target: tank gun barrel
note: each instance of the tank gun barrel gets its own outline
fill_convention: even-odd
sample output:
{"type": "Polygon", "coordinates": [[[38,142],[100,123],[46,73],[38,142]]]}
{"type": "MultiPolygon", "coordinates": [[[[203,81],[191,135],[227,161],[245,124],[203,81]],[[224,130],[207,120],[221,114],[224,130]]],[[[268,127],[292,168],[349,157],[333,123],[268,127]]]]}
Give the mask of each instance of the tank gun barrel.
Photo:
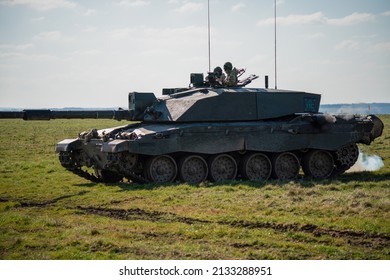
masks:
{"type": "Polygon", "coordinates": [[[19,119],[23,118],[24,112],[22,111],[0,111],[0,119],[15,119],[13,118],[19,119]]]}
{"type": "Polygon", "coordinates": [[[122,120],[131,120],[132,112],[128,110],[60,110],[38,109],[26,109],[28,110],[16,111],[0,111],[0,119],[13,119],[15,118],[27,120],[40,120],[63,119],[114,119],[119,121],[122,120]]]}

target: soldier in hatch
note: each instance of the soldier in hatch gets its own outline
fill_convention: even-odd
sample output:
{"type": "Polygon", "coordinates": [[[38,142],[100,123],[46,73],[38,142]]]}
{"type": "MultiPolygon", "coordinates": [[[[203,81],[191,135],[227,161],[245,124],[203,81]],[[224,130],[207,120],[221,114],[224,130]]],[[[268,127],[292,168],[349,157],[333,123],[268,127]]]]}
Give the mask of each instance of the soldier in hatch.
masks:
{"type": "Polygon", "coordinates": [[[238,82],[238,76],[239,76],[246,70],[233,68],[232,63],[230,62],[226,62],[224,65],[224,70],[226,74],[226,77],[224,81],[224,85],[227,86],[236,86],[238,82]]]}
{"type": "Polygon", "coordinates": [[[223,83],[226,78],[225,74],[223,73],[222,68],[218,66],[219,67],[216,67],[213,71],[215,79],[216,84],[219,85],[223,85],[223,83]]]}

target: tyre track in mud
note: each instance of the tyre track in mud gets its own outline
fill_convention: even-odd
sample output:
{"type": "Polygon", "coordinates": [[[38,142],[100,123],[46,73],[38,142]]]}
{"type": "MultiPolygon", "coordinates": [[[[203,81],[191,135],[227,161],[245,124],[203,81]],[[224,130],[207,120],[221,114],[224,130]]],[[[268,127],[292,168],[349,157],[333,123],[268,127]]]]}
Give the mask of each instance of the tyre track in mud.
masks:
{"type": "MultiPolygon", "coordinates": [[[[120,220],[141,220],[153,222],[174,223],[182,223],[190,225],[197,224],[209,224],[229,226],[237,228],[256,229],[270,229],[280,233],[289,232],[302,232],[311,234],[315,237],[328,236],[334,238],[340,238],[345,239],[352,245],[376,248],[390,248],[390,235],[382,233],[369,233],[361,231],[345,230],[340,230],[320,227],[312,224],[282,223],[262,222],[253,222],[241,220],[233,221],[215,221],[179,216],[174,213],[157,211],[149,211],[138,208],[126,209],[98,207],[88,206],[89,207],[77,206],[78,207],[65,206],[66,209],[73,210],[77,210],[79,214],[97,215],[120,220]]],[[[51,200],[35,202],[37,201],[13,200],[4,198],[0,198],[0,202],[12,202],[17,204],[13,207],[29,208],[40,207],[51,207],[61,200],[85,194],[89,192],[82,191],[78,193],[59,197],[51,200]]]]}
{"type": "Polygon", "coordinates": [[[50,200],[42,201],[37,201],[17,200],[13,200],[2,197],[0,197],[0,202],[12,202],[18,204],[13,207],[44,207],[52,205],[62,200],[74,197],[83,195],[88,193],[88,191],[81,191],[75,194],[71,194],[58,197],[50,200]]]}
{"type": "Polygon", "coordinates": [[[382,234],[369,233],[361,231],[343,230],[339,230],[320,227],[312,224],[298,224],[294,223],[290,224],[282,224],[267,222],[233,221],[214,221],[178,216],[174,213],[155,211],[147,211],[139,208],[129,209],[120,209],[93,207],[82,207],[80,206],[76,208],[87,214],[103,216],[115,219],[126,220],[144,220],[154,222],[177,222],[191,225],[194,224],[212,224],[229,226],[238,228],[255,229],[270,229],[281,233],[290,231],[297,232],[303,232],[312,234],[316,237],[320,237],[324,235],[337,238],[347,239],[350,244],[359,246],[381,248],[385,247],[390,247],[390,235],[382,234]]]}

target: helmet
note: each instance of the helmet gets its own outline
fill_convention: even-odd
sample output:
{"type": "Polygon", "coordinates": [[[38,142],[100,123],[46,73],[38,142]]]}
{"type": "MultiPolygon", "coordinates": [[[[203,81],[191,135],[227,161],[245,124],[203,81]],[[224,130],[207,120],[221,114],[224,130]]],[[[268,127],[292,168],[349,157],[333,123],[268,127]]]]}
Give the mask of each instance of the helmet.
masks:
{"type": "Polygon", "coordinates": [[[224,69],[227,70],[232,70],[233,68],[232,63],[230,62],[226,62],[224,65],[224,69]]]}
{"type": "Polygon", "coordinates": [[[217,66],[219,67],[216,67],[213,71],[216,76],[219,77],[222,75],[222,71],[221,67],[217,66]]]}

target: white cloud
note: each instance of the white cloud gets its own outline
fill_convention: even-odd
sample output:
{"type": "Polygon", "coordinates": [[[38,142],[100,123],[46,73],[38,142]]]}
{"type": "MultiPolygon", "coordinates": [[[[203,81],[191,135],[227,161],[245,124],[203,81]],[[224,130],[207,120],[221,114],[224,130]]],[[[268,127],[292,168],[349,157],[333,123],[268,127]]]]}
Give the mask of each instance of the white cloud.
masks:
{"type": "Polygon", "coordinates": [[[195,12],[200,10],[203,9],[204,5],[205,4],[201,3],[187,2],[188,3],[184,3],[181,7],[175,9],[176,12],[184,13],[189,12],[195,12]]]}
{"type": "Polygon", "coordinates": [[[16,45],[15,48],[17,50],[23,50],[30,49],[34,47],[34,44],[30,43],[26,43],[28,44],[16,45]]]}
{"type": "Polygon", "coordinates": [[[110,32],[109,36],[116,39],[123,39],[128,37],[130,33],[133,29],[129,28],[124,28],[120,29],[116,29],[110,32]]]}
{"type": "Polygon", "coordinates": [[[87,33],[91,33],[96,31],[98,29],[95,27],[87,27],[82,30],[82,31],[87,33]]]}
{"type": "Polygon", "coordinates": [[[161,45],[161,40],[166,39],[170,42],[172,38],[175,38],[175,44],[180,41],[181,38],[186,40],[195,36],[204,36],[205,32],[204,27],[190,26],[186,27],[174,28],[148,28],[144,27],[130,28],[126,28],[116,29],[110,32],[109,36],[116,39],[123,39],[131,37],[133,41],[134,40],[138,40],[153,39],[153,41],[158,41],[161,45]]]}
{"type": "Polygon", "coordinates": [[[84,16],[91,16],[96,14],[98,12],[96,10],[92,9],[88,9],[84,14],[84,16]]]}
{"type": "Polygon", "coordinates": [[[15,61],[14,59],[18,59],[26,61],[42,62],[45,61],[57,61],[61,60],[56,56],[47,54],[30,54],[19,52],[3,52],[5,53],[0,53],[0,58],[3,59],[12,59],[15,61]]]}
{"type": "Polygon", "coordinates": [[[390,42],[378,42],[376,43],[369,41],[345,40],[338,44],[333,48],[336,50],[341,50],[354,51],[359,50],[377,53],[385,53],[390,54],[390,42]]]}
{"type": "Polygon", "coordinates": [[[375,17],[373,14],[367,13],[356,13],[356,12],[343,18],[335,19],[327,19],[327,23],[330,25],[335,25],[339,26],[346,25],[352,25],[361,23],[366,22],[372,21],[376,18],[375,17]]]}
{"type": "Polygon", "coordinates": [[[29,49],[34,47],[34,44],[30,43],[26,43],[28,44],[15,45],[11,44],[1,44],[0,46],[0,50],[2,49],[6,49],[17,50],[17,51],[29,49]]]}
{"type": "Polygon", "coordinates": [[[387,12],[384,12],[380,15],[385,16],[390,16],[390,11],[385,11],[387,12]]]}
{"type": "MultiPolygon", "coordinates": [[[[298,25],[315,24],[319,24],[339,26],[352,25],[370,21],[372,21],[376,18],[373,14],[365,13],[354,13],[350,15],[346,16],[342,18],[336,18],[332,19],[327,17],[321,12],[316,12],[316,13],[304,15],[289,15],[285,17],[277,17],[277,24],[282,25],[298,25]]],[[[269,19],[262,20],[257,23],[258,26],[268,26],[274,24],[274,18],[267,18],[269,19]]]]}
{"type": "MultiPolygon", "coordinates": [[[[313,14],[307,15],[291,15],[284,17],[277,17],[277,24],[282,25],[301,25],[308,24],[321,23],[325,23],[325,16],[320,12],[318,12],[313,14]]],[[[260,21],[256,24],[259,26],[266,26],[273,25],[274,23],[274,18],[269,18],[260,21]]]]}
{"type": "Polygon", "coordinates": [[[246,4],[242,2],[237,3],[236,5],[232,6],[232,11],[236,12],[246,7],[246,4]]]}
{"type": "Polygon", "coordinates": [[[377,52],[390,52],[390,42],[385,42],[381,43],[378,43],[372,46],[372,50],[376,51],[377,52]]]}
{"type": "Polygon", "coordinates": [[[151,57],[164,57],[169,56],[174,54],[174,52],[167,49],[164,49],[159,48],[155,49],[146,49],[140,52],[139,54],[140,56],[151,57]]]}
{"type": "Polygon", "coordinates": [[[167,28],[156,30],[154,31],[159,34],[151,34],[154,36],[158,36],[170,38],[183,37],[187,38],[190,37],[190,38],[194,36],[204,36],[206,30],[204,27],[200,27],[192,25],[191,26],[176,28],[167,28]]]}
{"type": "Polygon", "coordinates": [[[118,3],[120,6],[129,7],[138,7],[150,5],[151,3],[150,1],[138,0],[132,0],[134,1],[128,0],[123,0],[118,3]]]}
{"type": "Polygon", "coordinates": [[[358,50],[360,47],[360,43],[356,41],[350,40],[345,40],[343,41],[337,45],[335,47],[336,50],[344,50],[342,49],[351,50],[358,50]]]}
{"type": "Polygon", "coordinates": [[[31,21],[36,22],[44,21],[45,19],[45,17],[35,17],[37,18],[32,18],[31,21]]]}
{"type": "Polygon", "coordinates": [[[371,34],[361,34],[355,35],[351,38],[356,39],[370,40],[373,39],[378,38],[378,34],[373,33],[371,34]]]}
{"type": "Polygon", "coordinates": [[[102,51],[95,49],[91,49],[89,50],[78,50],[73,52],[72,55],[89,56],[99,55],[103,52],[102,51]]]}
{"type": "Polygon", "coordinates": [[[312,39],[322,38],[325,37],[324,33],[318,32],[317,33],[311,34],[307,36],[307,38],[312,39]]]}
{"type": "Polygon", "coordinates": [[[54,41],[59,39],[63,36],[62,35],[60,31],[50,31],[46,32],[41,32],[33,38],[41,40],[54,41]]]}
{"type": "Polygon", "coordinates": [[[70,42],[75,40],[75,38],[65,36],[60,32],[62,31],[54,30],[56,31],[52,31],[42,32],[38,34],[33,37],[36,40],[50,42],[54,42],[58,41],[65,42],[70,42]]]}
{"type": "Polygon", "coordinates": [[[28,6],[35,9],[40,10],[48,10],[62,8],[73,8],[77,6],[78,5],[74,2],[69,1],[65,0],[0,0],[0,4],[5,5],[13,6],[17,5],[21,5],[28,6]]]}

